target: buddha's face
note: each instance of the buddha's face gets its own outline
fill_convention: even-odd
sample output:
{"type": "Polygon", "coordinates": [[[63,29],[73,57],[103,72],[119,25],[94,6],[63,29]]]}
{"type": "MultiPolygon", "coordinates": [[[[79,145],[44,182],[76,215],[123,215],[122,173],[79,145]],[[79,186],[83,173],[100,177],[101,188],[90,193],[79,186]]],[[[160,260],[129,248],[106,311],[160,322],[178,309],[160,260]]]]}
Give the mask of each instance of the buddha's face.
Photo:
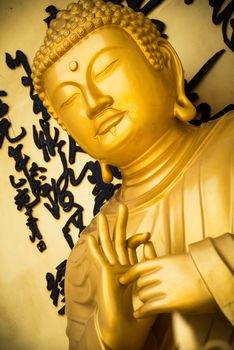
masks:
{"type": "Polygon", "coordinates": [[[122,29],[114,26],[105,26],[92,33],[72,48],[47,70],[44,75],[44,87],[50,103],[58,116],[62,121],[69,133],[85,151],[95,158],[120,167],[128,164],[140,156],[157,141],[173,122],[172,116],[175,97],[174,88],[174,82],[169,79],[169,75],[166,71],[156,71],[147,59],[131,36],[122,29]]]}

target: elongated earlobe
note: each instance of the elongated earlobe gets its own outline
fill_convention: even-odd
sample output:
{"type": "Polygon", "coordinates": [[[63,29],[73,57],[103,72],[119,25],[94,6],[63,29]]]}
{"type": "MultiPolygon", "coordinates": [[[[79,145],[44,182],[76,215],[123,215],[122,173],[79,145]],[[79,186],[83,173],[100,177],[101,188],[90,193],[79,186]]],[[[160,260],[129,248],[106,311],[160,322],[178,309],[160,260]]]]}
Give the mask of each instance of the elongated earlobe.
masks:
{"type": "Polygon", "coordinates": [[[113,175],[111,171],[109,166],[106,164],[100,161],[99,163],[100,163],[101,170],[103,182],[106,183],[111,183],[113,179],[113,175]]]}
{"type": "Polygon", "coordinates": [[[182,93],[181,93],[179,97],[175,103],[174,108],[174,116],[180,120],[183,121],[190,121],[195,118],[196,114],[196,109],[195,107],[186,96],[184,92],[182,93]]]}
{"type": "Polygon", "coordinates": [[[170,69],[175,79],[175,84],[176,94],[177,98],[174,104],[174,111],[173,116],[183,121],[190,121],[195,118],[196,114],[196,109],[187,97],[185,93],[184,86],[184,75],[182,65],[178,56],[174,49],[166,39],[160,38],[159,45],[161,52],[169,57],[169,61],[167,65],[168,69],[170,69]]]}

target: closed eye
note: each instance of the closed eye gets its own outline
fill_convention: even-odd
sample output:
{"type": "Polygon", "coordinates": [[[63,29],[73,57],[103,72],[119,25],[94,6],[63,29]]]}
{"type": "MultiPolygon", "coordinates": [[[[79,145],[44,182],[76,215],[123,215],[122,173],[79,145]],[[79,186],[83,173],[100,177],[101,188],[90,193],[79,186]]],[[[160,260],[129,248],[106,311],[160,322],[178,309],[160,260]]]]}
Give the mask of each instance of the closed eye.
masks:
{"type": "Polygon", "coordinates": [[[95,75],[96,80],[101,80],[103,78],[115,68],[119,60],[120,59],[117,59],[115,60],[108,65],[101,71],[95,75]]]}
{"type": "Polygon", "coordinates": [[[75,93],[63,103],[62,104],[60,107],[60,109],[61,109],[66,106],[72,103],[80,94],[78,91],[77,93],[75,93]]]}

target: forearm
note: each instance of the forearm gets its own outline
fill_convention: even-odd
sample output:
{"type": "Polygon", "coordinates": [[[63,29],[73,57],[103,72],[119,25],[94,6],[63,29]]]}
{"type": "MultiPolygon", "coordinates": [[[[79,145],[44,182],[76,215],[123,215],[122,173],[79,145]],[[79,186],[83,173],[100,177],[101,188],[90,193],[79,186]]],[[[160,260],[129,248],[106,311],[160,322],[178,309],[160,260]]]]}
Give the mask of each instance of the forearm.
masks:
{"type": "Polygon", "coordinates": [[[229,234],[225,234],[214,239],[208,238],[202,241],[195,243],[190,246],[190,252],[193,259],[194,263],[210,293],[228,319],[234,324],[234,279],[233,275],[234,263],[234,244],[233,235],[229,234]]]}
{"type": "MultiPolygon", "coordinates": [[[[114,347],[111,347],[107,346],[101,338],[100,332],[98,328],[95,314],[89,319],[83,332],[79,340],[74,340],[70,338],[69,341],[69,350],[91,350],[89,349],[96,350],[123,350],[122,346],[118,348],[114,347]]],[[[156,345],[154,337],[149,332],[149,335],[147,339],[145,344],[137,350],[151,350],[154,349],[156,345]]],[[[136,345],[134,345],[132,349],[136,350],[136,345]]],[[[129,350],[129,346],[127,346],[126,349],[129,350]]]]}

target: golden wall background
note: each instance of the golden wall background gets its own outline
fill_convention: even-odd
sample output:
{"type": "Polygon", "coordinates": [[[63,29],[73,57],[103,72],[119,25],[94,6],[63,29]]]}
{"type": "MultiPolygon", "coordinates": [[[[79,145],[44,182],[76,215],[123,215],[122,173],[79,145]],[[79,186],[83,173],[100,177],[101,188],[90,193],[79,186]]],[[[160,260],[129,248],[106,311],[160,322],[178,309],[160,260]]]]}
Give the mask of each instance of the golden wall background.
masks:
{"type": "MultiPolygon", "coordinates": [[[[47,210],[40,203],[35,209],[35,216],[39,218],[39,225],[47,245],[47,250],[42,253],[30,241],[28,237],[30,233],[25,224],[26,218],[23,212],[17,211],[14,201],[16,191],[10,184],[8,175],[15,175],[17,179],[21,175],[15,171],[13,159],[8,157],[8,150],[9,142],[5,140],[0,151],[0,233],[1,237],[0,256],[0,349],[7,350],[33,349],[38,350],[62,350],[67,348],[67,340],[65,334],[66,318],[58,315],[57,310],[53,305],[46,287],[45,275],[49,271],[54,271],[56,266],[68,256],[70,250],[63,237],[61,230],[69,215],[64,213],[59,220],[55,220],[47,210]]],[[[19,135],[21,125],[27,130],[27,136],[22,140],[24,152],[30,156],[32,161],[48,168],[49,177],[56,177],[62,170],[60,161],[57,156],[50,162],[45,164],[41,152],[34,146],[32,131],[32,124],[38,125],[38,117],[32,111],[32,102],[29,97],[28,89],[21,85],[21,77],[24,72],[22,68],[11,70],[5,65],[5,51],[15,56],[15,50],[22,50],[27,56],[31,64],[35,52],[42,42],[46,29],[46,25],[43,19],[49,16],[44,9],[50,5],[54,5],[58,8],[64,8],[69,1],[61,0],[48,1],[44,0],[0,0],[0,23],[1,27],[0,46],[0,90],[7,90],[8,96],[1,99],[10,106],[7,118],[12,122],[11,135],[19,135]]],[[[209,103],[212,107],[213,114],[227,105],[234,102],[234,77],[233,52],[224,44],[220,25],[216,27],[212,22],[212,9],[206,0],[195,0],[193,4],[187,7],[182,0],[165,0],[156,10],[151,13],[151,17],[158,18],[167,24],[166,32],[172,45],[176,48],[184,66],[187,80],[191,79],[200,68],[213,54],[225,47],[226,52],[196,90],[199,94],[201,100],[209,103]]],[[[88,224],[92,217],[93,199],[91,193],[92,187],[86,179],[77,189],[72,189],[80,204],[84,206],[84,224],[88,224]]],[[[78,161],[73,168],[79,171],[90,157],[79,154],[78,161]]],[[[62,139],[67,137],[61,130],[62,139]]],[[[77,235],[75,229],[73,234],[74,240],[77,235]]],[[[50,125],[58,127],[52,120],[50,125]]]]}

